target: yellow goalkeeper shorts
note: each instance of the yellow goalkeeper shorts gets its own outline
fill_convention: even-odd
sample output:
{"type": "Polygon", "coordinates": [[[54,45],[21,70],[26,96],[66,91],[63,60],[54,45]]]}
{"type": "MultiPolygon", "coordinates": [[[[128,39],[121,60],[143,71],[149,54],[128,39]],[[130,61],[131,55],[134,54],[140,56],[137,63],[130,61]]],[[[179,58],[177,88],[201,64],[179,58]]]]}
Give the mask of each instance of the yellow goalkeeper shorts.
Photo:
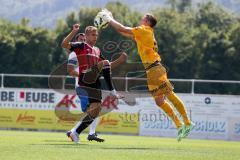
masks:
{"type": "Polygon", "coordinates": [[[149,92],[150,91],[154,97],[155,96],[166,94],[169,93],[173,90],[173,86],[170,82],[167,77],[167,73],[165,67],[164,68],[160,62],[159,64],[151,68],[146,71],[147,75],[147,80],[149,92]]]}

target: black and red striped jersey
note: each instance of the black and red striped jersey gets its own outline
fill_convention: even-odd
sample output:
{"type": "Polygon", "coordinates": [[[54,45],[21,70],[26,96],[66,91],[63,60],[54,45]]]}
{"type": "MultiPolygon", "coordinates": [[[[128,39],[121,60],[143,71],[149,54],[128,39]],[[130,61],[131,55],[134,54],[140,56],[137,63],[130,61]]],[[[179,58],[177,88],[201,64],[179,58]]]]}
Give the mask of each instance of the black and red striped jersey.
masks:
{"type": "Polygon", "coordinates": [[[75,59],[75,61],[77,60],[78,65],[80,74],[85,72],[90,68],[98,64],[98,62],[105,59],[101,53],[100,49],[97,47],[93,46],[93,47],[88,44],[84,42],[72,42],[74,43],[70,43],[71,47],[71,51],[75,52],[75,56],[73,58],[71,55],[71,59],[75,59]]]}

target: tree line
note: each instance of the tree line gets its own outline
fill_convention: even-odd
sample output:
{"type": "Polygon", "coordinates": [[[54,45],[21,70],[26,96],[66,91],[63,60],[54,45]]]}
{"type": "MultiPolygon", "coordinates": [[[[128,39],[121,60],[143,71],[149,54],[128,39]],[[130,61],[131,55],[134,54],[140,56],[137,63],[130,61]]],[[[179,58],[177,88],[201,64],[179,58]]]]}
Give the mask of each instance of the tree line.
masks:
{"type": "MultiPolygon", "coordinates": [[[[239,65],[240,57],[240,24],[239,17],[210,2],[206,4],[202,4],[193,10],[190,1],[185,0],[180,4],[173,3],[176,1],[168,1],[172,4],[170,8],[160,8],[150,11],[157,17],[158,22],[155,28],[155,37],[158,43],[158,47],[163,63],[168,69],[170,78],[199,79],[240,80],[240,69],[239,65]]],[[[46,29],[38,27],[35,28],[28,26],[29,20],[24,18],[18,25],[3,19],[0,20],[0,73],[7,73],[38,74],[48,74],[56,67],[67,60],[67,54],[61,47],[61,42],[66,35],[71,31],[71,28],[74,23],[81,23],[81,27],[80,32],[84,32],[84,28],[89,25],[93,25],[93,20],[100,8],[81,8],[78,13],[70,13],[65,19],[59,20],[54,30],[46,29]]],[[[97,45],[101,49],[105,51],[106,44],[110,41],[114,42],[117,48],[112,52],[103,53],[109,60],[115,52],[125,51],[129,54],[128,63],[132,63],[140,61],[137,51],[136,45],[123,37],[110,27],[101,31],[97,45]],[[129,47],[119,47],[119,44],[124,40],[129,47]]],[[[111,2],[106,5],[116,19],[125,25],[133,27],[138,25],[143,13],[131,10],[125,5],[118,2],[111,2]]],[[[127,65],[117,71],[118,74],[126,72],[126,70],[133,70],[127,65]]]]}

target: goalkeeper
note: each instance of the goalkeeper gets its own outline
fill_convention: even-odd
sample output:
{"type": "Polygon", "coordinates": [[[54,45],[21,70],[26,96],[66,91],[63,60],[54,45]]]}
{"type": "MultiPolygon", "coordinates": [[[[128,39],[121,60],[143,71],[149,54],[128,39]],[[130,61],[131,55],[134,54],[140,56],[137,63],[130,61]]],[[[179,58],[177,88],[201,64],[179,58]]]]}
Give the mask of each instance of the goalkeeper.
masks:
{"type": "Polygon", "coordinates": [[[146,71],[147,77],[148,88],[152,95],[157,105],[172,119],[175,124],[178,131],[178,135],[177,138],[180,142],[182,138],[186,138],[195,125],[189,118],[184,105],[177,95],[174,93],[173,88],[167,77],[166,69],[162,66],[161,61],[160,55],[158,54],[157,47],[157,43],[154,36],[154,27],[157,23],[157,19],[153,15],[149,14],[145,14],[142,18],[140,22],[140,26],[132,28],[131,27],[127,27],[118,22],[113,18],[111,13],[107,10],[102,10],[104,11],[98,12],[99,16],[101,16],[103,20],[109,22],[109,24],[121,34],[124,36],[135,40],[137,45],[139,54],[143,64],[146,71]],[[170,101],[183,118],[184,123],[179,119],[171,106],[165,99],[165,97],[170,101]]]}

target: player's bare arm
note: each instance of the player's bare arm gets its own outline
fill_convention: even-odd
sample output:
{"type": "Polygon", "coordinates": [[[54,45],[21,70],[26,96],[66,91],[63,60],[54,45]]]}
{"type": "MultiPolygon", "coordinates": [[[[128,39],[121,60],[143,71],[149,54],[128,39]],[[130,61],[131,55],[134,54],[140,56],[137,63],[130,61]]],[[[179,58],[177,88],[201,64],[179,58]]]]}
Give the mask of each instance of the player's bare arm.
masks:
{"type": "Polygon", "coordinates": [[[110,62],[111,68],[112,69],[113,69],[120,65],[121,64],[125,63],[127,59],[127,54],[124,52],[122,52],[120,56],[118,57],[120,58],[118,58],[112,62],[110,62]]]}
{"type": "Polygon", "coordinates": [[[110,25],[120,33],[123,35],[124,33],[124,36],[128,35],[129,37],[129,35],[133,36],[132,29],[133,28],[129,27],[123,25],[114,19],[112,17],[109,22],[110,25]]]}
{"type": "Polygon", "coordinates": [[[125,26],[117,21],[113,18],[112,13],[105,9],[103,10],[98,14],[102,17],[103,20],[107,22],[123,36],[128,37],[126,38],[134,39],[132,31],[132,28],[130,27],[125,26]]]}
{"type": "Polygon", "coordinates": [[[73,65],[67,65],[67,71],[70,76],[75,77],[79,77],[79,73],[76,71],[75,70],[73,65]]]}
{"type": "Polygon", "coordinates": [[[125,32],[119,32],[121,35],[130,39],[134,40],[134,38],[133,34],[123,33],[125,32]]]}
{"type": "Polygon", "coordinates": [[[69,50],[70,49],[71,49],[70,43],[71,41],[78,31],[80,26],[79,24],[74,24],[73,27],[72,31],[68,34],[66,38],[64,38],[64,40],[62,42],[61,46],[64,48],[69,50]]]}

